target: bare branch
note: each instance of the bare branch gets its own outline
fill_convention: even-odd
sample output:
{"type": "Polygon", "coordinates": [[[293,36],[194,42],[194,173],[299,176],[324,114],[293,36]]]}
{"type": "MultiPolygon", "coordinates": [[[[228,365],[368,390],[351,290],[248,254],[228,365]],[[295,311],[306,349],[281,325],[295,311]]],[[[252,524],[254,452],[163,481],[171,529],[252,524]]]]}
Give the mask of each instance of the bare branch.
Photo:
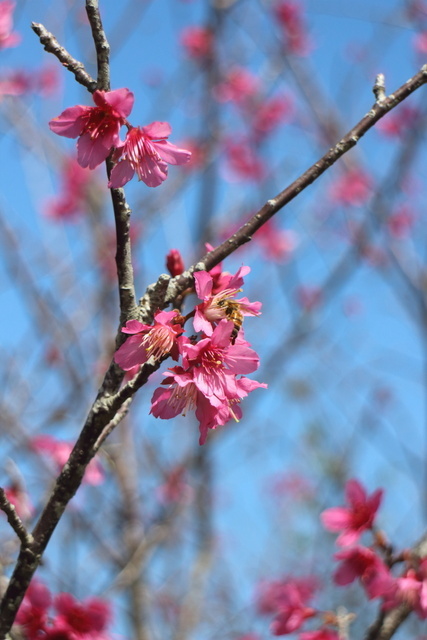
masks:
{"type": "Polygon", "coordinates": [[[33,542],[33,536],[27,532],[26,528],[17,514],[15,506],[10,503],[3,488],[0,487],[0,508],[6,515],[9,523],[19,539],[23,547],[29,547],[33,542]]]}
{"type": "Polygon", "coordinates": [[[103,27],[99,10],[99,5],[98,0],[86,0],[86,10],[91,29],[97,55],[98,76],[97,79],[97,89],[105,91],[110,91],[110,77],[109,60],[110,48],[103,27]]]}
{"type": "Polygon", "coordinates": [[[65,48],[61,46],[53,35],[42,24],[33,22],[30,26],[39,37],[41,43],[46,51],[55,55],[65,68],[74,74],[76,81],[85,86],[92,94],[97,88],[97,83],[86,71],[83,64],[71,56],[65,48]]]}

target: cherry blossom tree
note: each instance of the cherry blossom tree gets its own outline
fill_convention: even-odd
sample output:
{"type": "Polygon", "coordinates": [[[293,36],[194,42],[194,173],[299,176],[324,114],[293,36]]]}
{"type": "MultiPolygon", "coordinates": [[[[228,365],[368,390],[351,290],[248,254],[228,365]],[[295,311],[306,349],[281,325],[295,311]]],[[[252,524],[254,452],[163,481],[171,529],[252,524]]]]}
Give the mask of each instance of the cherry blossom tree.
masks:
{"type": "Polygon", "coordinates": [[[426,458],[425,447],[426,364],[425,235],[423,225],[427,4],[420,0],[397,0],[375,8],[364,0],[356,7],[291,0],[162,0],[123,4],[100,0],[24,4],[0,1],[0,54],[6,56],[0,74],[4,192],[0,209],[2,307],[4,311],[1,415],[3,419],[0,638],[66,640],[229,638],[233,640],[256,640],[285,635],[302,640],[421,638],[427,616],[426,458]]]}

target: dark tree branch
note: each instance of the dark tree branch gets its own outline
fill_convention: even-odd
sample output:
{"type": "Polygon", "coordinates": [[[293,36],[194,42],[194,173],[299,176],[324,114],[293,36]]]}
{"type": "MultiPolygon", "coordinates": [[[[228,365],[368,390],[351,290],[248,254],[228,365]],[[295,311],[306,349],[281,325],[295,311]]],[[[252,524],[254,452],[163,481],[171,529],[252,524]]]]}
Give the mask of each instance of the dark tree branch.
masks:
{"type": "Polygon", "coordinates": [[[103,27],[99,10],[99,5],[98,0],[86,0],[86,10],[91,29],[97,55],[97,65],[98,69],[97,84],[97,89],[105,91],[110,91],[110,77],[109,60],[110,48],[103,27]]]}

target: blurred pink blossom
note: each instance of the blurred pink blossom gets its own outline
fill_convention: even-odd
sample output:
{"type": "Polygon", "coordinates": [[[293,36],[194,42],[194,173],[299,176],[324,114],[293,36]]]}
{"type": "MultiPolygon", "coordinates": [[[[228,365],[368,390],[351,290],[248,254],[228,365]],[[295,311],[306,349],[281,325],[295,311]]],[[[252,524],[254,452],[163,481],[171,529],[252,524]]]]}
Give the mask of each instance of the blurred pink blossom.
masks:
{"type": "Polygon", "coordinates": [[[258,230],[254,236],[254,240],[261,246],[267,259],[280,263],[288,261],[299,244],[298,236],[294,231],[285,229],[280,229],[273,220],[270,220],[258,230]]]}
{"type": "Polygon", "coordinates": [[[369,599],[373,599],[379,597],[383,597],[390,593],[394,593],[395,585],[395,580],[386,566],[373,550],[365,547],[358,546],[342,550],[333,557],[341,562],[334,574],[334,582],[340,586],[346,586],[359,578],[367,593],[369,599]]]}
{"type": "MultiPolygon", "coordinates": [[[[73,448],[73,444],[69,442],[58,440],[52,436],[48,435],[41,435],[33,438],[30,444],[35,452],[45,455],[53,461],[56,467],[57,472],[60,472],[67,461],[73,448]]],[[[102,466],[97,457],[94,457],[87,467],[84,477],[84,482],[91,485],[98,485],[102,483],[105,475],[102,466]]]]}
{"type": "Polygon", "coordinates": [[[17,515],[24,521],[30,519],[34,513],[34,508],[26,491],[17,483],[13,483],[10,485],[5,487],[4,490],[7,498],[11,504],[15,507],[17,515]]]}
{"type": "Polygon", "coordinates": [[[364,204],[371,195],[372,183],[370,176],[360,169],[351,169],[336,178],[329,190],[329,197],[337,204],[347,206],[351,205],[356,206],[360,206],[364,204]]]}
{"type": "Polygon", "coordinates": [[[17,32],[13,32],[13,12],[15,8],[15,3],[9,0],[3,0],[0,4],[0,50],[10,47],[13,47],[20,43],[21,39],[21,35],[17,32]]]}
{"type": "Polygon", "coordinates": [[[274,15],[281,28],[284,47],[288,52],[296,55],[305,56],[309,54],[312,48],[312,44],[305,27],[301,2],[297,2],[293,0],[282,0],[277,3],[274,8],[274,15]]]}
{"type": "Polygon", "coordinates": [[[259,79],[249,71],[243,67],[234,66],[230,69],[223,80],[214,88],[213,92],[216,99],[220,102],[234,102],[239,104],[251,98],[257,93],[259,86],[259,79]]]}
{"type": "Polygon", "coordinates": [[[257,155],[252,146],[246,141],[243,140],[239,142],[227,142],[225,149],[226,159],[228,167],[225,173],[224,177],[230,181],[236,180],[261,181],[265,175],[264,163],[257,155]]]}
{"type": "Polygon", "coordinates": [[[185,50],[188,56],[194,59],[202,59],[211,55],[214,41],[212,31],[206,27],[194,26],[188,26],[182,32],[180,38],[181,43],[185,50]]]}
{"type": "Polygon", "coordinates": [[[279,95],[274,97],[266,99],[256,110],[252,125],[255,140],[258,142],[274,131],[279,126],[289,122],[293,118],[294,112],[294,107],[293,102],[289,96],[283,95],[279,95]]]}
{"type": "Polygon", "coordinates": [[[323,525],[328,531],[341,532],[336,541],[339,546],[348,546],[356,543],[364,531],[372,528],[374,523],[375,517],[382,500],[383,490],[379,489],[369,496],[360,482],[355,479],[351,479],[346,484],[345,491],[347,506],[330,508],[326,509],[321,515],[321,520],[323,525]]]}
{"type": "Polygon", "coordinates": [[[387,227],[390,234],[397,239],[401,239],[408,236],[414,225],[415,219],[415,215],[412,209],[406,205],[402,205],[387,218],[387,227]]]}

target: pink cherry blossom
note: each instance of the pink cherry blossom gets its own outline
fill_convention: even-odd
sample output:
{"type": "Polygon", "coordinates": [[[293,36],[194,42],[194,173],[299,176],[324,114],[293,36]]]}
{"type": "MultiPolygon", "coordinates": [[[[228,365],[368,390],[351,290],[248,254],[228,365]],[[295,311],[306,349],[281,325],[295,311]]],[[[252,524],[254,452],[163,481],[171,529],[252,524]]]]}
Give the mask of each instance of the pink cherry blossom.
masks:
{"type": "Polygon", "coordinates": [[[20,43],[22,37],[17,32],[13,32],[13,12],[15,8],[15,3],[8,0],[3,0],[0,4],[0,50],[10,47],[13,47],[20,43]]]}
{"type": "Polygon", "coordinates": [[[182,32],[180,37],[181,43],[185,50],[188,56],[194,59],[204,59],[212,54],[214,40],[212,31],[205,27],[191,26],[185,28],[182,32]]]}
{"type": "Polygon", "coordinates": [[[237,391],[235,387],[235,375],[252,373],[259,367],[259,355],[251,349],[245,341],[230,344],[231,334],[233,330],[233,323],[226,320],[221,320],[214,330],[211,336],[204,338],[194,345],[189,341],[180,341],[180,349],[184,368],[192,367],[194,371],[194,382],[201,393],[207,397],[214,396],[220,399],[224,399],[228,397],[235,397],[237,391]]]}
{"type": "Polygon", "coordinates": [[[157,495],[159,499],[163,504],[184,503],[190,502],[193,498],[194,492],[191,486],[185,482],[185,477],[188,470],[182,465],[178,465],[168,472],[165,478],[165,482],[156,490],[157,495]]]}
{"type": "Polygon", "coordinates": [[[125,122],[132,109],[134,101],[134,94],[125,88],[108,92],[96,90],[93,94],[93,100],[97,106],[93,107],[78,105],[68,108],[57,117],[49,122],[50,129],[56,134],[70,138],[79,138],[77,145],[78,153],[77,157],[80,167],[94,169],[106,159],[113,147],[118,147],[120,143],[119,132],[121,127],[125,122]]]}
{"type": "Polygon", "coordinates": [[[168,270],[172,277],[178,276],[178,275],[182,274],[185,268],[184,262],[181,254],[179,250],[175,249],[171,249],[166,257],[166,266],[168,270]]]}
{"type": "Polygon", "coordinates": [[[280,95],[265,100],[256,110],[252,125],[255,140],[259,142],[264,139],[269,134],[273,132],[278,126],[289,122],[292,118],[294,114],[294,106],[290,96],[280,95]]]}
{"type": "Polygon", "coordinates": [[[93,637],[103,631],[110,622],[112,617],[109,604],[105,601],[99,598],[90,598],[80,604],[70,593],[61,593],[54,599],[54,606],[58,614],[54,621],[55,626],[59,625],[66,629],[67,627],[79,637],[93,637]]]}
{"type": "Polygon", "coordinates": [[[357,480],[353,479],[348,481],[345,488],[347,507],[338,507],[326,509],[321,515],[321,519],[324,526],[327,530],[335,532],[342,531],[336,542],[339,546],[348,546],[357,542],[364,531],[373,527],[374,520],[382,499],[383,494],[383,490],[377,490],[369,497],[364,488],[357,480]]]}
{"type": "Polygon", "coordinates": [[[212,295],[214,280],[211,274],[205,271],[199,271],[194,274],[196,293],[203,302],[195,307],[194,327],[196,331],[202,331],[208,335],[212,335],[212,327],[222,320],[229,319],[227,311],[230,302],[234,307],[243,316],[253,315],[256,316],[260,315],[261,302],[251,302],[246,298],[235,299],[234,297],[241,289],[243,282],[243,276],[250,271],[249,267],[241,267],[235,275],[230,277],[228,281],[223,278],[222,285],[227,283],[227,287],[212,295]]]}
{"type": "Polygon", "coordinates": [[[187,163],[191,157],[191,151],[179,148],[166,140],[171,132],[171,126],[166,122],[154,122],[144,127],[134,127],[129,129],[124,143],[119,146],[115,154],[115,159],[119,161],[112,170],[109,184],[109,188],[118,188],[123,186],[137,174],[139,180],[143,181],[148,187],[157,187],[167,178],[168,172],[167,164],[180,165],[187,163]]]}
{"type": "Polygon", "coordinates": [[[60,181],[60,194],[46,203],[45,210],[46,216],[58,220],[67,220],[74,219],[83,211],[87,208],[88,193],[89,185],[92,184],[92,176],[84,169],[72,158],[67,158],[61,168],[60,181]]]}
{"type": "Polygon", "coordinates": [[[339,205],[350,206],[360,206],[364,204],[370,196],[372,189],[372,180],[370,176],[361,169],[356,168],[349,170],[336,178],[329,191],[329,195],[334,202],[339,205]]]}
{"type": "Polygon", "coordinates": [[[224,425],[231,419],[238,421],[243,415],[239,405],[241,399],[257,388],[266,388],[265,384],[242,377],[234,380],[225,388],[225,397],[219,398],[212,394],[209,398],[200,391],[194,380],[194,369],[185,370],[178,366],[168,370],[165,374],[165,379],[162,384],[168,387],[155,389],[152,399],[151,413],[157,418],[170,419],[180,414],[185,415],[188,411],[195,410],[195,415],[199,422],[200,439],[198,444],[203,445],[206,441],[208,431],[224,425]]]}
{"type": "Polygon", "coordinates": [[[278,3],[274,9],[275,16],[282,30],[282,34],[285,48],[290,53],[302,56],[308,55],[312,47],[311,43],[305,28],[301,3],[290,0],[283,0],[278,3]]]}
{"type": "Polygon", "coordinates": [[[239,104],[244,102],[251,98],[257,93],[259,86],[259,79],[248,70],[242,67],[233,67],[227,73],[223,81],[214,88],[214,97],[220,102],[233,102],[239,104]]]}
{"type": "Polygon", "coordinates": [[[383,597],[394,592],[395,586],[395,580],[386,566],[380,558],[371,549],[361,546],[342,550],[333,557],[338,560],[342,560],[341,564],[334,573],[334,579],[335,583],[341,586],[347,585],[359,578],[367,593],[369,599],[373,599],[379,597],[383,597]]]}
{"type": "Polygon", "coordinates": [[[260,613],[266,614],[273,613],[275,617],[270,626],[270,630],[273,635],[283,635],[294,632],[300,628],[306,620],[316,615],[316,610],[309,605],[317,587],[316,583],[311,577],[306,578],[294,578],[277,581],[263,583],[259,586],[257,602],[260,613]]]}
{"type": "MultiPolygon", "coordinates": [[[[73,448],[73,444],[69,442],[59,440],[49,435],[41,435],[33,438],[31,442],[32,449],[38,453],[44,454],[52,460],[56,467],[56,471],[60,472],[67,461],[73,448]]],[[[100,484],[104,481],[105,473],[99,460],[96,456],[90,462],[86,469],[83,481],[88,484],[96,486],[100,484]]]]}
{"type": "Polygon", "coordinates": [[[127,371],[138,365],[142,365],[151,357],[158,361],[164,356],[170,353],[174,360],[178,360],[178,348],[177,337],[181,335],[184,330],[181,324],[176,322],[180,315],[175,311],[156,311],[154,318],[154,325],[146,325],[136,320],[129,320],[122,329],[122,333],[131,334],[116,352],[114,357],[115,361],[123,370],[127,371]]]}
{"type": "Polygon", "coordinates": [[[52,599],[51,595],[47,587],[34,578],[27,590],[23,601],[18,611],[16,618],[16,623],[25,629],[25,635],[28,640],[36,640],[41,637],[40,632],[44,631],[48,621],[48,610],[51,605],[52,599]]]}
{"type": "Polygon", "coordinates": [[[230,181],[246,180],[255,181],[261,181],[265,176],[264,162],[257,154],[253,146],[246,140],[231,142],[229,140],[225,146],[225,153],[228,167],[223,176],[230,181]]]}
{"type": "Polygon", "coordinates": [[[414,212],[406,205],[402,205],[387,218],[387,227],[390,235],[397,239],[402,239],[408,236],[414,225],[415,219],[414,212]]]}
{"type": "Polygon", "coordinates": [[[278,228],[274,221],[271,219],[258,230],[253,239],[262,247],[264,255],[268,260],[281,263],[286,262],[292,255],[299,243],[298,237],[295,231],[278,228]]]}

